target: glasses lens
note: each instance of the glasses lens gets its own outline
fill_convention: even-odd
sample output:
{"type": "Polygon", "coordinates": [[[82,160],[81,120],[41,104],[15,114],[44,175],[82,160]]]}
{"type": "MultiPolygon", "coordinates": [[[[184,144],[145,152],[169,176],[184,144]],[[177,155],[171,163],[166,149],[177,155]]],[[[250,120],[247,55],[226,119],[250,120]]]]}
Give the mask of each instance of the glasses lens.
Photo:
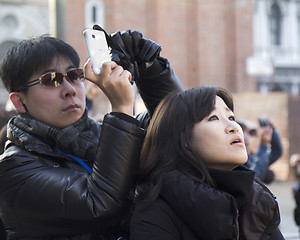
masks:
{"type": "Polygon", "coordinates": [[[40,77],[41,82],[44,86],[51,87],[56,87],[63,83],[63,75],[61,73],[51,72],[52,73],[47,73],[40,77]]]}
{"type": "Polygon", "coordinates": [[[51,73],[46,73],[48,74],[45,74],[40,77],[41,83],[45,86],[51,86],[52,83],[51,78],[51,73]]]}
{"type": "Polygon", "coordinates": [[[68,81],[74,82],[83,76],[83,70],[81,69],[73,69],[71,70],[66,73],[66,77],[68,81]]]}

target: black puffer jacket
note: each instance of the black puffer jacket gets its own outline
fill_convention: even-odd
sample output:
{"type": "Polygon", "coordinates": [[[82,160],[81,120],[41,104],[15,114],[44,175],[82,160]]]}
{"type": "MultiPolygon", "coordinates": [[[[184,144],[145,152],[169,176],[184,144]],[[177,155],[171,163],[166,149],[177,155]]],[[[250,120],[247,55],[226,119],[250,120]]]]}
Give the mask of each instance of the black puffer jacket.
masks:
{"type": "Polygon", "coordinates": [[[131,221],[131,240],[138,240],[154,239],[159,240],[192,240],[196,239],[211,240],[265,240],[269,239],[284,240],[278,228],[280,220],[278,206],[273,195],[269,190],[260,183],[252,179],[255,173],[244,168],[240,168],[235,171],[226,171],[210,170],[211,175],[216,182],[218,188],[212,188],[202,184],[194,182],[191,178],[184,175],[178,171],[173,171],[164,175],[164,181],[159,198],[148,208],[145,202],[138,202],[131,221]]]}
{"type": "Polygon", "coordinates": [[[33,137],[23,138],[23,147],[18,146],[14,143],[18,142],[19,134],[15,131],[10,137],[10,143],[7,149],[1,157],[0,172],[0,199],[1,217],[7,230],[7,239],[14,239],[26,237],[60,236],[85,235],[81,239],[89,239],[94,234],[84,235],[94,231],[99,225],[99,232],[107,227],[116,223],[122,210],[128,202],[128,192],[133,180],[134,171],[144,137],[144,131],[132,124],[122,120],[109,114],[104,117],[98,151],[90,174],[79,164],[73,159],[58,153],[37,138],[33,137]]]}
{"type": "MultiPolygon", "coordinates": [[[[146,127],[149,117],[142,116],[140,122],[128,121],[112,114],[107,114],[103,120],[97,153],[90,173],[72,158],[61,154],[54,150],[42,140],[28,135],[28,137],[21,136],[19,130],[9,129],[11,133],[5,152],[1,155],[0,162],[0,215],[5,227],[8,239],[99,239],[100,234],[109,235],[109,229],[120,221],[130,207],[129,191],[134,181],[134,175],[145,133],[142,127],[146,127]]],[[[150,77],[144,76],[145,81],[153,81],[153,84],[160,87],[154,92],[147,89],[140,90],[142,97],[149,101],[146,105],[152,106],[148,113],[152,114],[153,108],[170,91],[182,89],[181,85],[166,59],[159,58],[161,70],[158,74],[151,74],[150,77]]]]}

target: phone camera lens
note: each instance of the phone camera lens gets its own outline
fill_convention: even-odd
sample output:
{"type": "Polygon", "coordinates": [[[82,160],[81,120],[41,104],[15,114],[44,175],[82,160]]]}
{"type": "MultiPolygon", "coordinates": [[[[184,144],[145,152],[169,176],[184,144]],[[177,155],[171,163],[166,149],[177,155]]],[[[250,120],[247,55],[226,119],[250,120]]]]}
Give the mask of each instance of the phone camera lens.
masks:
{"type": "Polygon", "coordinates": [[[92,38],[95,38],[95,35],[93,33],[92,38]]]}

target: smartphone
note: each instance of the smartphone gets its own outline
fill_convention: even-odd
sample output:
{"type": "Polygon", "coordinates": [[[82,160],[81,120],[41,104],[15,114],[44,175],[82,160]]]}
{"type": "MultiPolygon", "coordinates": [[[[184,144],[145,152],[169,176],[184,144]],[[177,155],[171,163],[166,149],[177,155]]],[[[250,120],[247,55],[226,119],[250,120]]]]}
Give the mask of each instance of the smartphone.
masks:
{"type": "Polygon", "coordinates": [[[107,61],[111,61],[111,57],[110,50],[107,43],[106,37],[104,31],[97,30],[91,29],[85,29],[83,33],[84,35],[89,56],[92,60],[93,64],[93,70],[95,74],[99,74],[101,70],[102,64],[107,61]]]}

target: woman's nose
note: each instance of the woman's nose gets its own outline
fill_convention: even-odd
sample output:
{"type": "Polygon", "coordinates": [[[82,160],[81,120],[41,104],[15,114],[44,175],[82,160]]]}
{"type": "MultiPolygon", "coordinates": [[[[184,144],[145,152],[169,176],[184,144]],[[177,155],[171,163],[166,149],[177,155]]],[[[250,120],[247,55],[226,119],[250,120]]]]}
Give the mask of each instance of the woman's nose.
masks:
{"type": "Polygon", "coordinates": [[[238,132],[238,126],[236,124],[232,123],[227,126],[225,131],[227,132],[225,133],[234,133],[238,132]]]}

